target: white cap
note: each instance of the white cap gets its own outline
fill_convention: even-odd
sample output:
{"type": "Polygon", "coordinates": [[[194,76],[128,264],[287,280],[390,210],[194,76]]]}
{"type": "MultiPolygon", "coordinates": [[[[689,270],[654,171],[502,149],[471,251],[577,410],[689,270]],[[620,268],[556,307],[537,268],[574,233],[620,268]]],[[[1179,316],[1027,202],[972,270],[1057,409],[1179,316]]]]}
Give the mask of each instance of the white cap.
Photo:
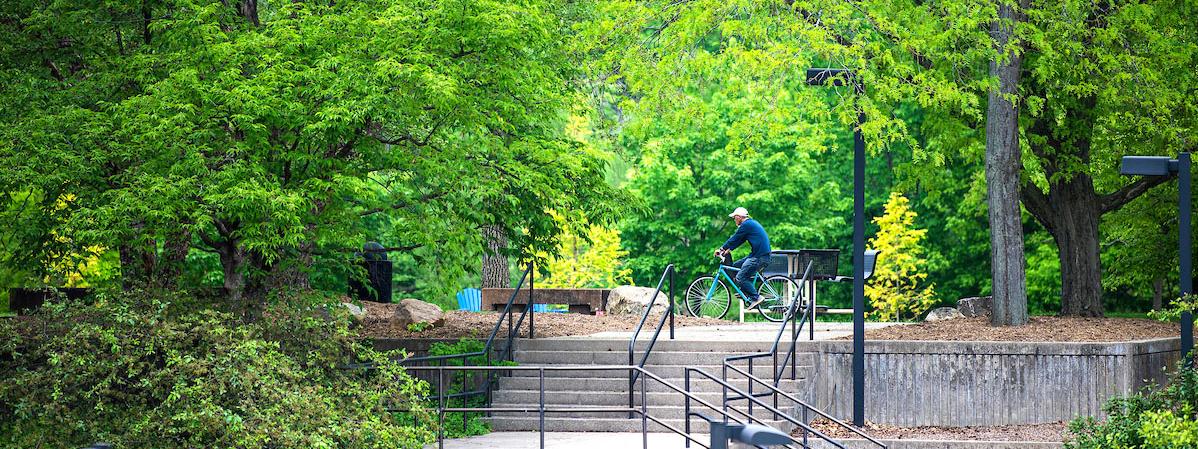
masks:
{"type": "Polygon", "coordinates": [[[747,211],[744,207],[737,207],[730,215],[729,213],[729,217],[741,216],[748,217],[749,215],[747,211]]]}

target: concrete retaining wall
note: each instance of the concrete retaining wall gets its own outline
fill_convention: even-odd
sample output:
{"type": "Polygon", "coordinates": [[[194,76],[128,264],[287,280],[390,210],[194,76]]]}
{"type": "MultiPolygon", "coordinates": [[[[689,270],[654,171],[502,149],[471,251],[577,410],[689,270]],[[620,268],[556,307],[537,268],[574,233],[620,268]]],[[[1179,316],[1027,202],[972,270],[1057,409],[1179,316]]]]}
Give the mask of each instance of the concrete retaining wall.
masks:
{"type": "MultiPolygon", "coordinates": [[[[892,341],[866,341],[866,419],[870,422],[903,426],[982,426],[1045,423],[1069,420],[1079,416],[1102,416],[1102,406],[1110,397],[1133,393],[1150,384],[1161,384],[1167,380],[1167,372],[1179,359],[1179,338],[1129,342],[1095,343],[950,342],[892,341]]],[[[813,403],[836,416],[850,418],[852,412],[851,341],[825,341],[814,342],[816,371],[806,394],[813,403]]]]}

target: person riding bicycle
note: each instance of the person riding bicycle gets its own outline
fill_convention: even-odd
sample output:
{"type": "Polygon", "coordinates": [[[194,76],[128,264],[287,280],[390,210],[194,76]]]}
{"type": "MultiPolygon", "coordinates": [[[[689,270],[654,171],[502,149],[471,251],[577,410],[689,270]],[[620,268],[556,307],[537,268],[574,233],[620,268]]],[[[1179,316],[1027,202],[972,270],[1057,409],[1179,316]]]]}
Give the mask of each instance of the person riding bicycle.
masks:
{"type": "Polygon", "coordinates": [[[750,309],[757,306],[763,300],[753,284],[754,276],[769,264],[771,250],[769,238],[763,227],[755,220],[751,218],[744,207],[738,207],[728,216],[734,219],[738,226],[737,230],[720,248],[715,251],[715,257],[721,257],[728,254],[746,241],[751,245],[751,252],[748,256],[738,260],[731,265],[740,269],[734,278],[737,284],[750,301],[746,308],[750,309]]]}

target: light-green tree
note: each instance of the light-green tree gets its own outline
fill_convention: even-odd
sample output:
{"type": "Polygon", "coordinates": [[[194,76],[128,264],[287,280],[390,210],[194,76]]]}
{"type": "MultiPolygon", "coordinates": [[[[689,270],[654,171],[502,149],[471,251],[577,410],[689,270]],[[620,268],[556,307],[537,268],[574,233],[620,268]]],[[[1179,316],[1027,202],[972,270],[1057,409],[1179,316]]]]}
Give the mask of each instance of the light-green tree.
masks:
{"type": "Polygon", "coordinates": [[[883,321],[897,321],[917,318],[936,304],[934,286],[926,281],[927,261],[924,254],[923,243],[927,233],[927,229],[918,229],[915,224],[916,214],[910,208],[910,200],[895,191],[890,196],[883,215],[872,220],[879,226],[879,231],[869,242],[868,247],[880,251],[880,257],[866,286],[865,294],[872,307],[871,317],[883,321]]]}
{"type": "Polygon", "coordinates": [[[563,238],[557,252],[549,257],[543,266],[548,275],[541,285],[550,288],[611,288],[631,282],[631,270],[625,267],[624,259],[629,253],[620,247],[620,236],[618,230],[592,225],[584,228],[585,235],[575,231],[567,233],[563,238]]]}

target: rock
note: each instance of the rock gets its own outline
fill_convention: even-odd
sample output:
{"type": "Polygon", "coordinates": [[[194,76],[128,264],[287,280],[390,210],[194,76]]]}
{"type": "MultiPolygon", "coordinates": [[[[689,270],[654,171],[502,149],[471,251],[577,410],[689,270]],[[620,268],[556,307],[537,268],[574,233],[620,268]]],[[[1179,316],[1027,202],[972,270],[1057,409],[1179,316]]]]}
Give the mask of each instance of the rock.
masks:
{"type": "Polygon", "coordinates": [[[946,320],[965,317],[956,309],[951,307],[941,307],[932,310],[924,320],[928,322],[946,320]]]}
{"type": "Polygon", "coordinates": [[[365,320],[367,316],[367,312],[364,308],[351,303],[341,303],[347,310],[355,323],[360,323],[365,320]]]}
{"type": "Polygon", "coordinates": [[[957,305],[957,309],[964,317],[973,318],[975,317],[990,316],[992,312],[992,296],[983,296],[981,297],[969,297],[958,300],[957,305]]]}
{"type": "MultiPolygon", "coordinates": [[[[606,310],[609,315],[641,315],[645,312],[645,307],[650,303],[655,289],[653,288],[629,286],[619,286],[612,290],[608,296],[606,310]]],[[[656,308],[663,310],[668,304],[668,297],[664,292],[658,294],[656,308]]]]}
{"type": "Polygon", "coordinates": [[[411,324],[423,322],[438,326],[444,324],[444,313],[439,306],[416,299],[404,299],[395,306],[394,318],[400,325],[405,326],[411,324]]]}

